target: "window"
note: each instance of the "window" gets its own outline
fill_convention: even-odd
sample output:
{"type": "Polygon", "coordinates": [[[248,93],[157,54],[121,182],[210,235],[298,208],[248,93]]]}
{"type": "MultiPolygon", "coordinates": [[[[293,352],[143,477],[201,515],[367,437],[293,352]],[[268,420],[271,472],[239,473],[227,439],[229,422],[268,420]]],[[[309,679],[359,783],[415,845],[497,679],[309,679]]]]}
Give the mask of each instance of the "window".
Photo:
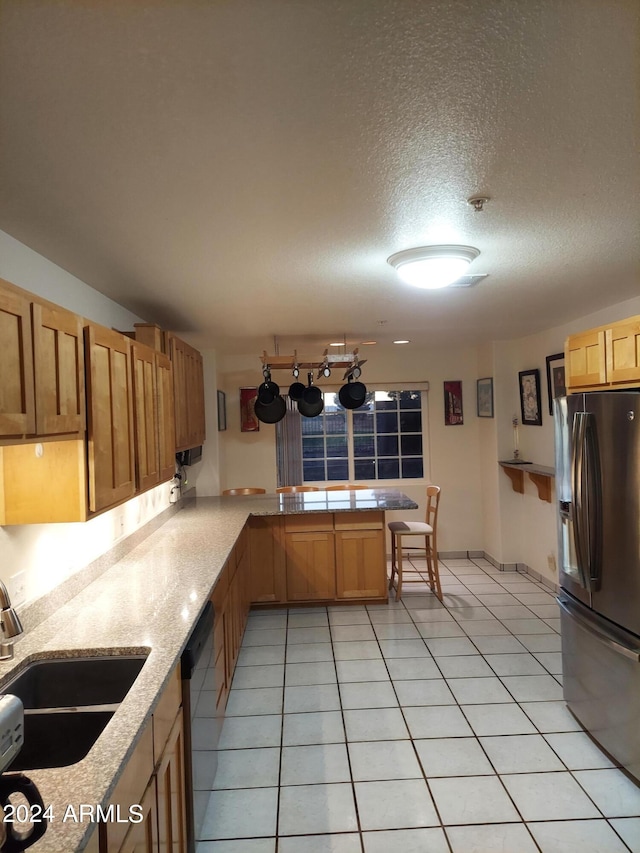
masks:
{"type": "Polygon", "coordinates": [[[426,426],[426,390],[373,390],[368,392],[364,405],[356,410],[346,410],[341,406],[337,392],[324,392],[324,412],[316,418],[302,418],[294,407],[288,409],[287,418],[299,419],[300,429],[278,431],[279,482],[283,483],[285,478],[280,461],[284,456],[297,459],[293,472],[288,468],[288,478],[297,482],[342,481],[361,480],[365,481],[419,479],[424,477],[424,452],[423,431],[426,426]],[[283,454],[282,442],[298,443],[298,453],[283,454]]]}

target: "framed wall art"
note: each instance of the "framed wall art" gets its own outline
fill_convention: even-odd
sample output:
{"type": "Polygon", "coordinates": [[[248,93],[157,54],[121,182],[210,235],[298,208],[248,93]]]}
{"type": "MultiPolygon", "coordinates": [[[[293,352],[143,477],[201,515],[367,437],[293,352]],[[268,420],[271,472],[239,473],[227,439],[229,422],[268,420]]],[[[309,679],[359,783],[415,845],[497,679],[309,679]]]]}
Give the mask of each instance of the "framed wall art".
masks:
{"type": "Polygon", "coordinates": [[[241,425],[241,432],[252,432],[259,431],[260,423],[255,413],[255,404],[257,397],[257,387],[242,387],[240,391],[241,425]]]}
{"type": "Polygon", "coordinates": [[[493,388],[493,378],[482,378],[477,381],[477,416],[485,418],[494,418],[493,388]]]}
{"type": "Polygon", "coordinates": [[[218,389],[217,394],[217,407],[218,427],[218,431],[225,431],[227,427],[226,414],[226,397],[224,392],[218,389]]]}
{"type": "Polygon", "coordinates": [[[565,374],[565,364],[564,353],[558,353],[546,357],[546,364],[548,391],[549,413],[553,417],[553,401],[556,397],[566,395],[565,374]]]}
{"type": "Polygon", "coordinates": [[[519,383],[522,423],[524,425],[542,425],[542,418],[540,396],[540,371],[536,369],[519,372],[519,383]]]}
{"type": "Polygon", "coordinates": [[[463,425],[462,393],[462,381],[444,381],[444,417],[445,425],[463,425]]]}

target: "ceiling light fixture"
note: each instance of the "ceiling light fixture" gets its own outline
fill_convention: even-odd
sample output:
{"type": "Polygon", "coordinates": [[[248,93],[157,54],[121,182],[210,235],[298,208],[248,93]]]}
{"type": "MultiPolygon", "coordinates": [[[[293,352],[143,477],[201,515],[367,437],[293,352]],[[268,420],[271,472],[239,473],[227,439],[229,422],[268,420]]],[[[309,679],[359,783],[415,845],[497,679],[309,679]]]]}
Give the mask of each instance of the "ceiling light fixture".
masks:
{"type": "Polygon", "coordinates": [[[396,344],[409,344],[410,342],[410,340],[394,340],[393,343],[396,344]]]}
{"type": "Polygon", "coordinates": [[[340,347],[345,346],[345,343],[343,342],[333,342],[329,344],[329,346],[334,347],[340,347]]]}
{"type": "Polygon", "coordinates": [[[388,259],[388,263],[395,268],[399,276],[404,282],[420,288],[429,289],[443,288],[451,284],[463,275],[469,265],[480,253],[478,249],[470,246],[448,245],[438,245],[405,250],[391,255],[388,259]]]}

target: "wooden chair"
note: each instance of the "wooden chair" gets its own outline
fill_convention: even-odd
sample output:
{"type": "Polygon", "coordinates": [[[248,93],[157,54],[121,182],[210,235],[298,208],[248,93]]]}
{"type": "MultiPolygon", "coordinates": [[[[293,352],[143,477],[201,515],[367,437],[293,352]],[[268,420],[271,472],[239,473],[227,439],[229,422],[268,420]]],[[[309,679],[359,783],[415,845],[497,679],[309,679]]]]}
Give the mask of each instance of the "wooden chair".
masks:
{"type": "Polygon", "coordinates": [[[246,487],[248,488],[235,488],[224,490],[222,493],[223,496],[234,495],[244,495],[265,494],[266,490],[262,488],[246,487]]]}
{"type": "MultiPolygon", "coordinates": [[[[391,576],[388,589],[394,588],[394,578],[397,573],[396,600],[401,600],[403,580],[402,545],[402,538],[420,536],[425,538],[425,546],[417,545],[405,546],[405,550],[421,549],[426,551],[427,568],[430,588],[441,602],[442,594],[438,566],[437,535],[437,520],[441,487],[434,485],[429,485],[426,490],[427,502],[425,522],[412,522],[396,521],[387,523],[391,534],[392,556],[391,576]]],[[[412,580],[406,583],[414,583],[419,582],[412,580]]]]}
{"type": "Polygon", "coordinates": [[[333,485],[325,487],[325,491],[335,491],[358,490],[369,489],[370,486],[359,484],[340,484],[338,485],[333,485]]]}
{"type": "Polygon", "coordinates": [[[299,485],[295,486],[286,486],[280,487],[276,489],[276,493],[282,494],[283,493],[289,493],[310,492],[319,491],[318,487],[299,485]]]}

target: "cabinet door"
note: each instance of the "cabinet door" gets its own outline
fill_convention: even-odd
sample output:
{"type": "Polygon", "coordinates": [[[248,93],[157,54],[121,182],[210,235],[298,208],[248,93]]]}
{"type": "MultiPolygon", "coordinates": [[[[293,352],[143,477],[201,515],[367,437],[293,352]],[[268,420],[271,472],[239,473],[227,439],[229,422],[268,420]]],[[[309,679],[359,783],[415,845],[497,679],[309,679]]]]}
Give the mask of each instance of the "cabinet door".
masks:
{"type": "Polygon", "coordinates": [[[132,379],[130,340],[123,335],[100,326],[91,325],[85,328],[85,355],[87,367],[87,388],[89,487],[89,504],[91,511],[99,511],[133,496],[135,491],[134,433],[133,424],[132,379]]]}
{"type": "Polygon", "coordinates": [[[606,330],[606,350],[607,380],[611,383],[617,383],[640,382],[640,317],[635,317],[623,322],[617,323],[611,328],[606,330]]]}
{"type": "Polygon", "coordinates": [[[188,344],[173,335],[170,340],[170,353],[173,366],[176,445],[176,451],[185,450],[203,443],[205,438],[203,361],[200,353],[188,344]]]}
{"type": "Polygon", "coordinates": [[[157,772],[158,816],[158,831],[159,853],[187,853],[186,832],[185,773],[184,764],[184,734],[182,712],[180,710],[173,727],[157,772]]]}
{"type": "MultiPolygon", "coordinates": [[[[158,853],[157,805],[156,800],[156,780],[152,779],[139,803],[142,808],[142,822],[131,825],[122,846],[116,847],[110,842],[107,847],[107,853],[158,853]]],[[[181,848],[176,848],[177,852],[183,853],[181,848]]]]}
{"type": "Polygon", "coordinates": [[[286,578],[287,600],[292,601],[302,601],[334,599],[336,590],[334,542],[334,533],[327,531],[315,531],[313,532],[287,533],[285,538],[286,556],[286,578]]]}
{"type": "Polygon", "coordinates": [[[84,344],[81,318],[74,314],[61,308],[55,308],[34,302],[32,306],[34,357],[35,367],[36,430],[38,435],[48,435],[73,433],[80,434],[85,431],[85,410],[84,344]]]}
{"type": "Polygon", "coordinates": [[[141,491],[151,488],[160,482],[159,461],[160,457],[158,437],[157,388],[156,355],[152,348],[139,344],[132,344],[131,349],[133,372],[134,426],[135,444],[136,478],[137,489],[141,491]]]}
{"type": "Polygon", "coordinates": [[[158,431],[160,483],[173,478],[175,471],[175,424],[172,365],[168,356],[156,352],[155,357],[156,362],[158,414],[158,431]]]}
{"type": "Polygon", "coordinates": [[[34,380],[30,302],[21,295],[3,287],[0,281],[0,340],[2,344],[2,358],[0,358],[0,436],[20,436],[34,434],[36,428],[34,394],[34,380]]]}
{"type": "Polygon", "coordinates": [[[113,820],[109,820],[100,825],[101,849],[113,853],[123,850],[144,853],[156,848],[148,848],[143,845],[151,838],[157,845],[155,781],[152,777],[153,773],[153,733],[151,721],[144,731],[116,786],[108,805],[113,810],[119,810],[122,816],[129,816],[132,806],[140,804],[143,808],[144,819],[141,823],[131,825],[113,820]],[[129,846],[125,845],[129,838],[129,846]]]}
{"type": "Polygon", "coordinates": [[[358,530],[341,530],[336,532],[336,577],[338,598],[387,598],[387,588],[385,544],[384,529],[360,529],[358,530]]]}
{"type": "Polygon", "coordinates": [[[250,601],[254,603],[281,602],[285,601],[285,562],[284,537],[281,517],[258,517],[249,517],[249,578],[248,582],[250,601]]]}
{"type": "Polygon", "coordinates": [[[579,388],[606,384],[605,334],[604,330],[595,330],[585,333],[571,336],[567,339],[566,350],[567,388],[579,388]]]}

